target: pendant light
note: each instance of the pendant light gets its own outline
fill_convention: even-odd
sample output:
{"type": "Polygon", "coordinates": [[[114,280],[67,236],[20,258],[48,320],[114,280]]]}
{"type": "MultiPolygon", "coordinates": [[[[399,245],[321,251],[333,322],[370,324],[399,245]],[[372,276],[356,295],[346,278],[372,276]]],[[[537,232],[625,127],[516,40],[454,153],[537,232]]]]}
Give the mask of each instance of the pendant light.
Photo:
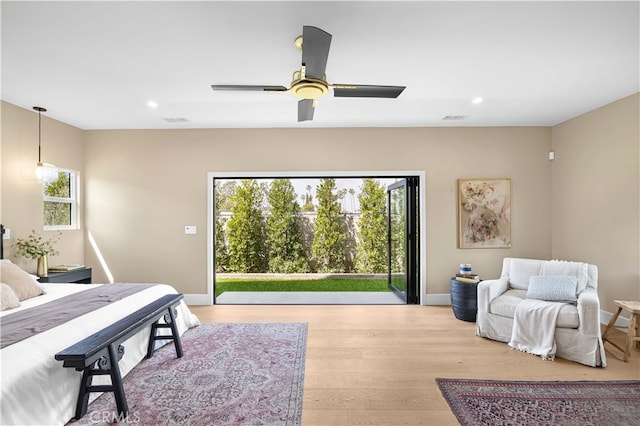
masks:
{"type": "Polygon", "coordinates": [[[33,109],[38,112],[38,160],[36,170],[36,176],[39,182],[42,180],[44,173],[44,168],[43,164],[41,160],[41,113],[47,111],[44,107],[34,106],[33,109]]]}

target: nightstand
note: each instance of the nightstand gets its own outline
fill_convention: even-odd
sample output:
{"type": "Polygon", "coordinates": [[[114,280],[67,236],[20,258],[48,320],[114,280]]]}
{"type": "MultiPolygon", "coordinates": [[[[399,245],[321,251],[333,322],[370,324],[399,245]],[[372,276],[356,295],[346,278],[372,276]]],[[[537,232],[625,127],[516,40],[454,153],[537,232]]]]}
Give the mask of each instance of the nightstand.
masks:
{"type": "Polygon", "coordinates": [[[91,268],[83,268],[66,272],[53,272],[49,273],[47,277],[39,277],[38,281],[42,283],[72,283],[91,284],[91,268]]]}

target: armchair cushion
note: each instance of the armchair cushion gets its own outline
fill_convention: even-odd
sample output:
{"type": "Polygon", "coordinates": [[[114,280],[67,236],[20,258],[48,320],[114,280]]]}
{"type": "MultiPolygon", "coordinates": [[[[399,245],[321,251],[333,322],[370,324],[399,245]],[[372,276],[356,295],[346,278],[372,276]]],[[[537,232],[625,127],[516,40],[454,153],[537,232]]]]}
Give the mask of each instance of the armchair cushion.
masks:
{"type": "Polygon", "coordinates": [[[577,302],[577,297],[576,293],[577,287],[577,280],[574,276],[554,275],[540,275],[536,276],[531,276],[528,289],[526,296],[529,299],[533,299],[558,302],[577,302]]]}
{"type": "MultiPolygon", "coordinates": [[[[511,289],[491,301],[490,306],[490,314],[506,318],[513,319],[515,315],[516,306],[522,301],[526,299],[526,291],[511,289]]],[[[572,304],[565,304],[560,310],[558,317],[556,326],[560,328],[577,329],[580,324],[580,320],[577,306],[572,304]]]]}
{"type": "Polygon", "coordinates": [[[491,301],[490,306],[490,313],[496,315],[513,319],[515,315],[515,311],[517,304],[526,298],[526,290],[521,290],[512,289],[505,292],[491,301]]]}

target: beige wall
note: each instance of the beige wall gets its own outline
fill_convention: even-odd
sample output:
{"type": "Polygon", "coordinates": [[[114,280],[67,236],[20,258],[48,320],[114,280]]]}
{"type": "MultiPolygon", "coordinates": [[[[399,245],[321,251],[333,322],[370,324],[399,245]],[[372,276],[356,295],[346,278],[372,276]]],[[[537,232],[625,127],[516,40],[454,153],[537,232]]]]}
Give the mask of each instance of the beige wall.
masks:
{"type": "Polygon", "coordinates": [[[552,167],[552,257],[557,258],[581,260],[596,264],[599,268],[599,292],[602,308],[610,312],[615,311],[612,299],[640,300],[640,96],[636,94],[556,126],[552,130],[552,147],[556,154],[552,167]]]}
{"type": "MultiPolygon", "coordinates": [[[[186,293],[206,293],[207,172],[328,171],[426,171],[426,232],[427,250],[422,256],[427,268],[427,292],[431,294],[449,293],[449,277],[454,274],[459,263],[472,263],[475,271],[488,278],[499,274],[502,257],[508,256],[550,257],[550,163],[546,157],[550,147],[550,128],[380,128],[376,129],[232,129],[153,131],[88,131],[86,139],[87,230],[93,234],[116,281],[167,281],[186,293]],[[464,177],[508,177],[512,179],[513,248],[509,249],[459,250],[456,246],[456,179],[464,177]],[[184,235],[184,225],[198,225],[198,235],[184,235]]],[[[87,263],[96,264],[91,248],[87,245],[87,263]]],[[[96,279],[103,280],[107,277],[96,273],[96,279]]]]}
{"type": "MultiPolygon", "coordinates": [[[[597,264],[600,270],[600,293],[604,309],[612,312],[611,298],[640,299],[640,235],[638,103],[637,94],[551,128],[444,128],[188,130],[83,131],[43,117],[43,160],[81,171],[85,190],[83,231],[91,233],[116,281],[169,282],[185,293],[205,293],[207,277],[207,172],[272,171],[424,170],[426,177],[426,230],[427,294],[448,294],[448,280],[460,262],[470,263],[485,278],[497,276],[503,256],[583,260],[597,264]],[[513,248],[461,250],[456,248],[456,179],[473,177],[508,177],[512,179],[513,248]],[[184,225],[198,225],[198,235],[184,235],[184,225]],[[552,149],[557,153],[554,162],[547,161],[547,151],[552,149]]],[[[2,221],[16,236],[42,227],[40,188],[30,175],[37,153],[37,115],[32,111],[2,103],[2,221]]],[[[66,233],[59,247],[62,253],[57,262],[84,262],[93,268],[97,282],[107,281],[92,247],[77,231],[66,233]]]]}
{"type": "MultiPolygon", "coordinates": [[[[2,101],[1,112],[1,156],[2,160],[0,221],[11,231],[11,240],[4,240],[5,257],[10,258],[29,272],[35,272],[37,261],[23,258],[15,258],[12,245],[16,238],[25,238],[33,229],[48,239],[54,232],[44,231],[42,187],[35,177],[35,168],[38,156],[38,115],[35,111],[23,109],[2,101]]],[[[81,182],[84,172],[84,131],[49,118],[43,112],[41,128],[42,161],[56,166],[79,171],[81,182]]],[[[50,264],[69,263],[82,263],[84,259],[84,236],[82,230],[69,230],[64,232],[56,247],[61,255],[50,258],[50,264]]],[[[84,194],[82,184],[80,194],[81,200],[84,194]]],[[[80,224],[83,219],[81,206],[80,211],[80,224]]]]}

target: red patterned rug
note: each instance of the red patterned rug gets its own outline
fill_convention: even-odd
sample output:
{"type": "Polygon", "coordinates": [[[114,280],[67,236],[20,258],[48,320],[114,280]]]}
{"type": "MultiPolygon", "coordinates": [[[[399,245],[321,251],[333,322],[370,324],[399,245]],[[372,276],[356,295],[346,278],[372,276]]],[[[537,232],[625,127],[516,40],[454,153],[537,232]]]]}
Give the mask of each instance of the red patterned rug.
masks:
{"type": "MultiPolygon", "coordinates": [[[[301,421],[307,327],[306,323],[206,323],[187,331],[182,338],[184,357],[176,358],[174,344],[168,344],[157,350],[152,358],[142,362],[123,379],[130,415],[119,424],[154,425],[300,425],[301,421]]],[[[113,393],[105,393],[89,405],[87,415],[72,425],[91,424],[106,424],[117,416],[113,393]]]]}
{"type": "Polygon", "coordinates": [[[454,379],[436,378],[437,382],[443,395],[462,426],[483,425],[511,425],[515,426],[530,425],[551,425],[636,426],[640,425],[640,381],[578,381],[572,382],[550,381],[503,381],[454,379]]]}

